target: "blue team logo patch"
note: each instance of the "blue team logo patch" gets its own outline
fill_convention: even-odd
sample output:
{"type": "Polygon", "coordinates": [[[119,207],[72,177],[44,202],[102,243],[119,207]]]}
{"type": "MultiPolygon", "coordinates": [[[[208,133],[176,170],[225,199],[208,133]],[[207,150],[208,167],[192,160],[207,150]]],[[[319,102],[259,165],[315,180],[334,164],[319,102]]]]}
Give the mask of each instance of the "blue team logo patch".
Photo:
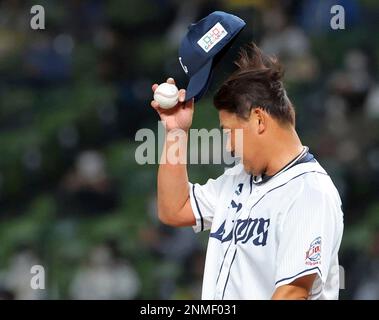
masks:
{"type": "Polygon", "coordinates": [[[321,237],[318,237],[312,241],[309,248],[306,252],[306,256],[305,260],[307,265],[312,265],[310,266],[316,265],[321,263],[321,237]]]}

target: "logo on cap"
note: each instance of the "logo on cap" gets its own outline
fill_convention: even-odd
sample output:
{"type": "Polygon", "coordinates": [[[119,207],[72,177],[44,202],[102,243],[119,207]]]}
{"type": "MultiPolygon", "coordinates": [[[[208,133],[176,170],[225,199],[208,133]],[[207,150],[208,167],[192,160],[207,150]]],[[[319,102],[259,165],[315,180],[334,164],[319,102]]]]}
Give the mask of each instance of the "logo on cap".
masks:
{"type": "Polygon", "coordinates": [[[203,35],[201,39],[197,42],[200,47],[207,53],[220,41],[228,34],[227,32],[222,25],[218,22],[205,34],[203,35]]]}
{"type": "Polygon", "coordinates": [[[184,65],[182,61],[182,57],[179,57],[179,61],[185,73],[188,74],[188,70],[187,66],[184,65]]]}

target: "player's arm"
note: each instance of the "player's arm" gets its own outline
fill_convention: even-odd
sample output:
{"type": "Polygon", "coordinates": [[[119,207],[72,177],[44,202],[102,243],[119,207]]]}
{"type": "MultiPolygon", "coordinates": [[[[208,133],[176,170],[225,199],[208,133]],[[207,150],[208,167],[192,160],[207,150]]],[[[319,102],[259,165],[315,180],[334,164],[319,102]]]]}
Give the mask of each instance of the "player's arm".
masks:
{"type": "MultiPolygon", "coordinates": [[[[189,188],[186,164],[181,161],[178,163],[178,159],[186,160],[187,154],[188,132],[192,123],[194,105],[193,101],[184,102],[185,96],[185,90],[179,90],[179,101],[177,106],[172,109],[167,110],[161,109],[156,101],[151,102],[152,107],[157,111],[165,125],[166,132],[165,143],[158,172],[158,184],[157,188],[158,214],[159,219],[164,223],[173,226],[191,226],[197,224],[191,206],[189,196],[189,188]],[[180,154],[180,158],[176,158],[172,151],[177,149],[178,145],[180,150],[177,154],[180,154]]],[[[166,82],[174,84],[174,80],[170,78],[166,82]]],[[[154,84],[152,88],[154,92],[158,85],[154,84]]]]}
{"type": "Polygon", "coordinates": [[[184,142],[178,147],[183,150],[182,153],[183,157],[186,157],[187,144],[188,139],[187,132],[181,132],[177,134],[181,137],[177,142],[169,141],[170,137],[174,132],[166,134],[165,145],[158,171],[158,215],[160,220],[164,223],[173,226],[191,226],[197,224],[191,207],[189,195],[189,189],[187,169],[185,164],[171,164],[169,159],[170,155],[170,148],[179,141],[184,142]]]}
{"type": "Polygon", "coordinates": [[[272,300],[304,300],[308,299],[309,293],[312,287],[314,281],[316,277],[316,273],[302,277],[298,278],[294,281],[292,283],[281,286],[276,289],[272,297],[272,300]]]}

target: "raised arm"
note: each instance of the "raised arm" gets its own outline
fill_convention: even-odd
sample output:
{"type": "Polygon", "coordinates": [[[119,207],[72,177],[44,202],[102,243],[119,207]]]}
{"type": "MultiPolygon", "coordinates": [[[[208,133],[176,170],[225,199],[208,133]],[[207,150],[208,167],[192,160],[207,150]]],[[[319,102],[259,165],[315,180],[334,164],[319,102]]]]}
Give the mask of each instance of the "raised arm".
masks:
{"type": "MultiPolygon", "coordinates": [[[[186,164],[188,136],[188,132],[191,126],[194,108],[194,104],[193,100],[184,103],[185,95],[185,89],[179,90],[179,103],[173,108],[168,110],[160,108],[158,103],[154,100],[151,102],[151,106],[157,111],[161,119],[164,123],[166,135],[165,136],[165,141],[158,172],[157,194],[158,202],[158,216],[161,222],[173,226],[192,226],[196,223],[189,199],[189,194],[188,177],[186,164]],[[173,155],[173,150],[179,151],[173,155]]],[[[170,78],[166,81],[175,85],[174,79],[170,78]]],[[[152,87],[153,93],[159,85],[155,83],[152,87]]]]}

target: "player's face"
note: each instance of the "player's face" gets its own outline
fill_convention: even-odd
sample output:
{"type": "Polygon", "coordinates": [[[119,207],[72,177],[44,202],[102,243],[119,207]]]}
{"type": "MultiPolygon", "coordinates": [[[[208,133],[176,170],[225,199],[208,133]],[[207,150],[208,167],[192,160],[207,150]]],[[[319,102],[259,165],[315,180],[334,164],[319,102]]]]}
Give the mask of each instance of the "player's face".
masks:
{"type": "Polygon", "coordinates": [[[257,115],[253,112],[248,120],[245,120],[237,116],[236,114],[221,110],[219,114],[221,128],[226,131],[227,139],[226,150],[235,154],[235,156],[241,158],[241,161],[246,171],[255,175],[261,174],[265,170],[264,155],[263,151],[264,149],[264,144],[261,135],[259,118],[257,120],[257,115]]]}

